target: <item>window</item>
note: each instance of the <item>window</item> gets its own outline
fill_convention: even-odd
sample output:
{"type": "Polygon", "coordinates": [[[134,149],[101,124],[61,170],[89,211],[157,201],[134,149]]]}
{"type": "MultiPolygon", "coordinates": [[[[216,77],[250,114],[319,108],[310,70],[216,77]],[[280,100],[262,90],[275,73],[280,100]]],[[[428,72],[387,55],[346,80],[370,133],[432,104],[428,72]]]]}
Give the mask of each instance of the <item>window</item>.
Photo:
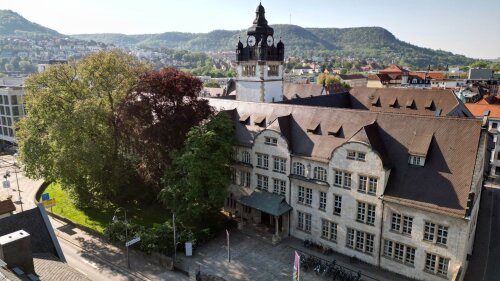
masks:
{"type": "Polygon", "coordinates": [[[286,171],[286,159],[277,157],[274,157],[274,171],[282,173],[285,173],[286,171]]]}
{"type": "Polygon", "coordinates": [[[18,103],[17,97],[16,95],[12,95],[11,98],[11,104],[13,105],[17,105],[18,103]]]}
{"type": "Polygon", "coordinates": [[[448,258],[441,257],[434,254],[426,253],[426,257],[425,270],[431,273],[439,275],[445,277],[447,277],[448,272],[449,260],[448,258]],[[436,262],[438,266],[436,267],[436,262]]]}
{"type": "Polygon", "coordinates": [[[324,239],[326,239],[335,242],[337,241],[337,224],[333,222],[326,220],[322,219],[322,233],[321,237],[324,239]]]}
{"type": "Polygon", "coordinates": [[[312,205],[312,189],[308,188],[305,188],[305,200],[304,204],[309,206],[312,205]]]}
{"type": "Polygon", "coordinates": [[[6,115],[10,116],[8,115],[12,114],[10,112],[10,107],[5,107],[6,113],[6,115]]]}
{"type": "Polygon", "coordinates": [[[402,216],[401,214],[394,213],[392,214],[391,225],[391,231],[399,232],[400,233],[404,234],[411,235],[412,231],[413,217],[406,216],[402,216]]]}
{"type": "Polygon", "coordinates": [[[376,206],[374,205],[362,202],[358,202],[357,211],[357,221],[363,223],[370,225],[374,225],[375,221],[375,212],[376,206]]]}
{"type": "Polygon", "coordinates": [[[390,258],[407,265],[414,265],[416,249],[400,243],[395,242],[388,240],[384,240],[383,253],[384,257],[390,258]]]}
{"type": "Polygon", "coordinates": [[[327,193],[323,192],[320,191],[319,194],[319,210],[325,211],[327,203],[327,193]]]}
{"type": "Polygon", "coordinates": [[[448,227],[440,225],[437,225],[433,223],[429,222],[425,222],[424,231],[424,240],[436,243],[442,245],[446,245],[447,241],[448,231],[448,227]]]}
{"type": "Polygon", "coordinates": [[[412,231],[413,217],[405,216],[403,216],[403,224],[402,233],[405,234],[411,235],[412,231]]]}
{"type": "Polygon", "coordinates": [[[5,96],[3,96],[4,100],[4,104],[6,105],[10,105],[9,104],[8,96],[3,95],[5,96]]]}
{"type": "Polygon", "coordinates": [[[313,177],[314,179],[326,182],[327,180],[327,173],[325,169],[321,167],[315,167],[314,170],[313,177]]]}
{"type": "Polygon", "coordinates": [[[286,181],[281,180],[277,179],[273,179],[273,191],[275,194],[279,194],[283,196],[287,195],[286,194],[286,181]]]}
{"type": "Polygon", "coordinates": [[[241,186],[250,187],[251,180],[250,176],[250,172],[241,171],[240,174],[240,184],[241,186]]]}
{"type": "Polygon", "coordinates": [[[294,162],[293,165],[293,174],[301,176],[304,176],[305,174],[305,168],[303,164],[298,162],[294,162]]]}
{"type": "Polygon", "coordinates": [[[392,215],[391,226],[391,230],[399,232],[401,228],[401,215],[399,214],[393,213],[392,215]]]}
{"type": "Polygon", "coordinates": [[[352,173],[335,170],[334,185],[336,186],[345,188],[349,189],[351,186],[351,174],[352,173]]]}
{"type": "Polygon", "coordinates": [[[347,159],[355,160],[360,161],[365,161],[366,157],[366,153],[362,152],[352,151],[347,151],[347,159]]]}
{"type": "Polygon", "coordinates": [[[268,191],[268,177],[263,175],[257,174],[257,189],[265,191],[268,191]]]}
{"type": "Polygon", "coordinates": [[[354,151],[348,151],[347,154],[347,159],[356,159],[356,152],[354,151]]]}
{"type": "Polygon", "coordinates": [[[297,227],[298,229],[306,232],[310,232],[311,230],[311,214],[304,213],[299,211],[297,211],[298,217],[297,227]]]}
{"type": "Polygon", "coordinates": [[[494,128],[497,128],[498,127],[498,123],[494,122],[490,123],[493,125],[490,127],[494,128]]]}
{"type": "Polygon", "coordinates": [[[420,156],[410,155],[409,162],[410,164],[420,166],[424,166],[425,160],[425,158],[420,156]]]}
{"type": "Polygon", "coordinates": [[[234,168],[230,168],[231,172],[231,182],[232,184],[236,184],[237,172],[234,168]]]}
{"type": "Polygon", "coordinates": [[[378,180],[377,178],[360,175],[359,177],[358,188],[358,192],[370,194],[368,195],[376,195],[377,190],[378,180]]]}
{"type": "Polygon", "coordinates": [[[247,66],[243,66],[242,73],[242,75],[248,77],[255,76],[256,74],[256,66],[254,65],[245,65],[247,66]]]}
{"type": "Polygon", "coordinates": [[[439,244],[446,245],[447,241],[448,229],[449,228],[444,226],[438,225],[437,230],[437,236],[436,243],[439,244]]]}
{"type": "Polygon", "coordinates": [[[247,151],[243,151],[242,154],[242,162],[247,164],[251,164],[251,160],[250,153],[247,151]]]}
{"type": "Polygon", "coordinates": [[[279,76],[279,65],[271,65],[269,66],[268,67],[268,76],[279,76]]]}
{"type": "Polygon", "coordinates": [[[356,160],[361,161],[365,161],[366,154],[361,152],[358,152],[357,155],[356,160]]]}
{"type": "Polygon", "coordinates": [[[269,165],[269,156],[264,154],[257,154],[257,165],[255,165],[259,168],[268,169],[269,165]]]}
{"type": "Polygon", "coordinates": [[[334,203],[333,214],[336,215],[340,215],[341,213],[342,201],[342,197],[337,195],[334,195],[334,203]]]}
{"type": "Polygon", "coordinates": [[[265,137],[265,144],[269,145],[273,145],[276,146],[277,144],[277,138],[265,137]]]}
{"type": "Polygon", "coordinates": [[[12,118],[8,117],[6,118],[7,122],[7,126],[12,126],[12,118]]]}
{"type": "Polygon", "coordinates": [[[304,204],[305,200],[305,188],[301,186],[299,186],[298,189],[298,195],[297,199],[298,203],[300,203],[304,204]]]}
{"type": "Polygon", "coordinates": [[[353,248],[357,250],[365,253],[372,254],[374,250],[374,245],[375,235],[361,231],[352,229],[351,228],[347,228],[347,233],[346,246],[350,248],[353,248]]]}

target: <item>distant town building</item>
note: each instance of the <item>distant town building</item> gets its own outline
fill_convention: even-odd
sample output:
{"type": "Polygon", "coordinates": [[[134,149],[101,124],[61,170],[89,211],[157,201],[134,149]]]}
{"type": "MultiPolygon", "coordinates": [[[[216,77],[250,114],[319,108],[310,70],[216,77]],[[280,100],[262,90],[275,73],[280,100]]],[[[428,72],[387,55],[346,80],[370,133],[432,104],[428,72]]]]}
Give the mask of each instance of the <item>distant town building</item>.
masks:
{"type": "Polygon", "coordinates": [[[20,120],[26,113],[23,100],[25,92],[23,83],[25,78],[14,78],[9,77],[5,78],[0,78],[0,141],[7,142],[12,144],[16,142],[14,123],[20,120]]]}
{"type": "Polygon", "coordinates": [[[368,79],[364,75],[358,74],[338,74],[338,78],[339,77],[341,82],[345,82],[347,84],[352,88],[361,87],[366,87],[367,85],[368,79]]]}

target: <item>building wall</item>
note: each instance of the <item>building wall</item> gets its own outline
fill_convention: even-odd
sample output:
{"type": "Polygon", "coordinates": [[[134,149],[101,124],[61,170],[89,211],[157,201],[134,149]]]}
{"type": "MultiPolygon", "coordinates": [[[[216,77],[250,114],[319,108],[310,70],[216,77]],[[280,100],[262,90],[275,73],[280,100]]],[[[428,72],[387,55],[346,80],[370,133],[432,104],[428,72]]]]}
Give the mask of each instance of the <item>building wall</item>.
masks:
{"type": "Polygon", "coordinates": [[[0,140],[9,141],[7,142],[15,143],[16,141],[15,136],[14,123],[18,121],[25,116],[25,112],[23,102],[24,90],[21,88],[15,87],[17,88],[2,87],[4,88],[0,88],[0,99],[1,97],[0,106],[0,140]]]}
{"type": "Polygon", "coordinates": [[[362,78],[364,79],[359,79],[343,80],[343,82],[345,82],[353,88],[356,87],[367,87],[368,81],[366,78],[362,78]]]}
{"type": "Polygon", "coordinates": [[[238,83],[236,83],[236,99],[241,101],[262,102],[278,102],[283,100],[283,66],[281,62],[276,62],[270,61],[262,64],[250,61],[248,62],[241,62],[237,67],[237,79],[238,83]],[[248,66],[255,66],[255,76],[245,76],[243,69],[248,66]],[[269,76],[269,67],[278,67],[278,76],[269,76]]]}
{"type": "Polygon", "coordinates": [[[393,241],[412,247],[416,249],[414,265],[408,265],[385,256],[382,249],[380,265],[381,267],[391,271],[395,271],[411,278],[418,280],[425,280],[434,281],[443,280],[442,276],[432,274],[425,270],[426,254],[430,253],[449,259],[449,267],[446,279],[451,280],[458,272],[464,261],[464,254],[468,248],[469,234],[469,221],[462,218],[456,218],[426,211],[417,208],[386,202],[384,208],[383,240],[387,239],[393,241]],[[424,240],[424,228],[425,222],[429,222],[448,227],[447,241],[446,245],[442,245],[424,240]],[[403,215],[413,217],[413,225],[411,235],[402,234],[395,231],[391,230],[391,221],[393,212],[403,215]]]}
{"type": "MultiPolygon", "coordinates": [[[[414,207],[383,201],[383,196],[391,171],[385,168],[379,155],[366,144],[355,142],[348,142],[336,149],[330,159],[314,159],[290,154],[287,141],[280,133],[270,130],[264,130],[256,136],[252,147],[239,147],[237,155],[244,151],[252,152],[251,165],[235,164],[235,169],[251,172],[251,184],[248,188],[231,184],[231,192],[237,197],[247,195],[254,191],[257,185],[257,174],[268,176],[268,192],[273,192],[273,178],[287,181],[286,201],[294,208],[290,213],[290,235],[300,239],[308,239],[331,248],[337,252],[357,258],[368,263],[417,280],[455,280],[460,268],[465,272],[467,256],[472,250],[479,201],[477,201],[471,215],[472,219],[457,218],[414,207]],[[414,264],[409,266],[383,255],[385,239],[416,248],[414,264]],[[425,221],[440,225],[448,227],[446,245],[439,245],[435,242],[423,241],[425,221]],[[425,271],[426,252],[449,259],[447,277],[439,276],[425,271]],[[355,247],[347,247],[348,229],[373,235],[373,249],[371,253],[366,252],[366,246],[361,250],[356,248],[356,236],[354,240],[355,247]],[[391,220],[393,212],[413,217],[412,235],[405,235],[391,230],[391,220]],[[358,221],[358,201],[375,206],[375,219],[373,225],[358,221]],[[377,179],[377,187],[374,195],[359,191],[360,175],[377,179]],[[322,220],[337,224],[337,240],[332,241],[322,236],[322,220]],[[351,176],[350,188],[339,187],[335,183],[335,171],[349,172],[351,176]],[[298,212],[311,215],[311,228],[308,232],[298,227],[298,212]],[[298,201],[299,186],[312,191],[312,201],[310,205],[298,201]],[[280,157],[286,160],[286,174],[273,171],[273,157],[280,157]],[[269,169],[262,169],[256,167],[257,153],[269,155],[269,169]],[[314,180],[314,167],[321,167],[327,170],[327,181],[314,180]],[[293,175],[293,162],[301,162],[305,168],[305,177],[293,175]],[[341,214],[334,214],[334,196],[342,196],[341,214]],[[319,208],[320,200],[320,192],[326,193],[326,207],[323,211],[319,208]],[[349,152],[364,153],[364,160],[347,158],[349,152]],[[265,138],[277,138],[277,145],[265,144],[265,138]]],[[[248,213],[240,212],[253,223],[260,223],[260,212],[252,210],[248,213]]],[[[240,177],[238,171],[235,178],[240,177]]]]}
{"type": "Polygon", "coordinates": [[[367,87],[370,88],[385,88],[385,87],[380,81],[376,80],[368,80],[367,83],[367,87]]]}

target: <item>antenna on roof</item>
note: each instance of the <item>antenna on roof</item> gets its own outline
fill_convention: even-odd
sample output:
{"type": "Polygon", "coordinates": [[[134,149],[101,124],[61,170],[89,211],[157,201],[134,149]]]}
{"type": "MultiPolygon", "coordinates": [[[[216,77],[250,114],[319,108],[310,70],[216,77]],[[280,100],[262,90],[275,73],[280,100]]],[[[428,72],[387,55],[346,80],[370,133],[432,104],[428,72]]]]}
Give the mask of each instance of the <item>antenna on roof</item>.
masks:
{"type": "Polygon", "coordinates": [[[289,18],[290,26],[292,23],[292,17],[290,12],[289,18]]]}

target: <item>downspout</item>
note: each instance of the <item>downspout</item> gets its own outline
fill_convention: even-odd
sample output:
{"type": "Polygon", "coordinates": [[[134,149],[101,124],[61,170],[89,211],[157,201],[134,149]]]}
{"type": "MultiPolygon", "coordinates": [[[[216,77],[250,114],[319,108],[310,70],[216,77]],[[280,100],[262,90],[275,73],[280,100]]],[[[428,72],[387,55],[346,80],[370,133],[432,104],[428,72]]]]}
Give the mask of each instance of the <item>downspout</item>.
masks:
{"type": "Polygon", "coordinates": [[[384,195],[382,195],[378,198],[381,200],[382,206],[382,212],[380,228],[379,237],[379,244],[378,255],[377,266],[380,267],[381,260],[382,246],[382,237],[384,221],[384,206],[385,208],[384,201],[384,195]]]}
{"type": "MultiPolygon", "coordinates": [[[[293,167],[292,154],[290,150],[289,151],[290,158],[289,171],[289,202],[291,207],[291,203],[292,197],[291,199],[292,193],[291,189],[292,191],[291,179],[290,175],[292,174],[292,165],[293,167]]],[[[293,211],[289,211],[288,214],[288,237],[292,236],[291,235],[291,215],[293,211]]]]}

